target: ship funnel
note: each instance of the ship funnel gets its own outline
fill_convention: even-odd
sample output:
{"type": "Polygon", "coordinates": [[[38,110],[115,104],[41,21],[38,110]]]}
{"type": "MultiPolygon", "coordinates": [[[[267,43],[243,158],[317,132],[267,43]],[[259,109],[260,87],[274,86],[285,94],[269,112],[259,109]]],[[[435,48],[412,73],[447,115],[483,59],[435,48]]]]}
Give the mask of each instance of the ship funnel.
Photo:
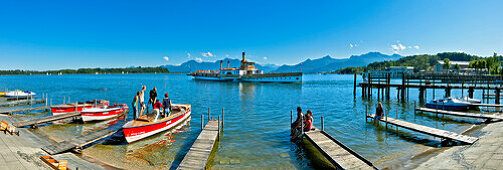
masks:
{"type": "Polygon", "coordinates": [[[246,61],[245,56],[245,52],[242,52],[242,60],[245,61],[246,61]]]}
{"type": "Polygon", "coordinates": [[[220,70],[222,70],[223,59],[222,61],[221,59],[220,64],[220,70]]]}

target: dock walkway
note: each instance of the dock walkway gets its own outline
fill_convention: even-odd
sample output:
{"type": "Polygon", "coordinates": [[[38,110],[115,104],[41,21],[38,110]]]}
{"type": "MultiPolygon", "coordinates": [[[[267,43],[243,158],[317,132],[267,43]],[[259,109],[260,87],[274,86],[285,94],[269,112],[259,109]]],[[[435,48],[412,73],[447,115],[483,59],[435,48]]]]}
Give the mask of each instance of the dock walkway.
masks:
{"type": "Polygon", "coordinates": [[[361,156],[329,135],[323,131],[316,129],[316,130],[305,133],[306,138],[334,165],[335,166],[340,169],[377,169],[372,163],[361,156]]]}
{"type": "Polygon", "coordinates": [[[180,164],[177,169],[205,169],[209,158],[217,139],[219,135],[219,128],[218,121],[214,120],[210,120],[205,126],[193,144],[189,151],[185,156],[180,164]]]}
{"type": "Polygon", "coordinates": [[[30,100],[32,99],[29,99],[25,100],[21,100],[5,102],[0,102],[0,107],[6,107],[19,105],[36,104],[41,104],[46,102],[45,99],[41,99],[35,100],[36,99],[30,100]]]}
{"type": "Polygon", "coordinates": [[[14,113],[17,113],[26,112],[40,110],[46,110],[50,108],[50,106],[42,106],[38,107],[31,107],[15,109],[0,109],[0,114],[6,114],[10,115],[14,113]]]}
{"type": "MultiPolygon", "coordinates": [[[[454,140],[469,144],[472,144],[475,143],[478,139],[479,138],[462,135],[452,132],[429,127],[412,123],[400,120],[394,119],[389,117],[385,117],[381,119],[380,120],[380,121],[393,125],[407,129],[418,132],[441,138],[448,140],[454,140]]],[[[374,115],[367,115],[367,117],[374,119],[374,115]]]]}
{"type": "Polygon", "coordinates": [[[461,112],[444,110],[437,109],[425,108],[420,107],[415,109],[416,111],[427,112],[435,113],[440,114],[456,116],[462,117],[477,118],[485,119],[490,120],[496,119],[501,120],[503,120],[503,116],[499,115],[480,114],[474,113],[461,112]]]}
{"type": "Polygon", "coordinates": [[[35,127],[39,124],[41,124],[59,120],[76,117],[80,116],[82,114],[79,112],[71,112],[73,113],[69,113],[60,115],[50,116],[34,119],[23,121],[14,122],[13,124],[14,126],[20,128],[18,127],[30,126],[35,127]]]}
{"type": "Polygon", "coordinates": [[[477,103],[473,103],[470,105],[474,106],[485,107],[503,107],[503,104],[491,104],[477,103]]]}
{"type": "Polygon", "coordinates": [[[51,155],[62,153],[73,149],[80,149],[85,146],[92,143],[109,136],[121,129],[119,128],[108,128],[106,129],[98,130],[87,134],[78,136],[72,139],[64,141],[54,144],[45,146],[41,148],[43,150],[51,155]]]}

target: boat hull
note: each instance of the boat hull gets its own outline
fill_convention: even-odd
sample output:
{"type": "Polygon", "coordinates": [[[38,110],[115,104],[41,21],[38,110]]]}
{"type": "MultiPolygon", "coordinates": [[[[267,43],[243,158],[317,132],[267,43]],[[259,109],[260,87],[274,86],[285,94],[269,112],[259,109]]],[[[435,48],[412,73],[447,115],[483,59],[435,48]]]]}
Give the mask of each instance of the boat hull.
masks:
{"type": "Polygon", "coordinates": [[[215,81],[231,81],[252,82],[273,83],[301,83],[302,81],[302,73],[270,73],[266,74],[257,74],[253,75],[235,76],[220,76],[213,74],[207,74],[209,75],[201,74],[195,74],[191,76],[196,80],[215,81]]]}
{"type": "Polygon", "coordinates": [[[130,121],[123,126],[123,131],[127,142],[130,143],[137,141],[167,130],[170,129],[184,121],[191,115],[191,111],[190,110],[185,113],[171,119],[153,124],[146,125],[142,126],[132,127],[127,127],[135,121],[130,121]]]}
{"type": "Polygon", "coordinates": [[[425,107],[437,109],[449,110],[453,110],[462,111],[469,110],[470,106],[462,106],[446,105],[439,105],[427,103],[426,105],[425,103],[425,107]]]}
{"type": "Polygon", "coordinates": [[[118,116],[122,114],[125,110],[124,108],[115,108],[110,110],[98,112],[89,112],[85,111],[85,110],[81,112],[82,121],[84,122],[97,121],[110,119],[118,116]]]}
{"type": "Polygon", "coordinates": [[[91,108],[100,107],[104,107],[109,106],[105,104],[93,105],[82,105],[74,106],[67,104],[62,104],[64,105],[59,105],[53,106],[52,105],[51,110],[54,116],[55,115],[59,115],[74,112],[81,112],[84,108],[88,109],[91,108]]]}

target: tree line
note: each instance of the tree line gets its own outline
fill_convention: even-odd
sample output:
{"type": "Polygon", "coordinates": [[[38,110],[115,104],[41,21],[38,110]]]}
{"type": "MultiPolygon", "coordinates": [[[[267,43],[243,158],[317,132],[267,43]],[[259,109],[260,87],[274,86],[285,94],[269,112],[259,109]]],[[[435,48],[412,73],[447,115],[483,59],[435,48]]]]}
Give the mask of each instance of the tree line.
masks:
{"type": "Polygon", "coordinates": [[[22,70],[0,70],[0,75],[14,75],[47,74],[102,74],[106,74],[139,73],[169,73],[168,69],[164,67],[144,67],[138,66],[140,67],[122,68],[88,68],[70,69],[52,70],[44,71],[22,70]]]}

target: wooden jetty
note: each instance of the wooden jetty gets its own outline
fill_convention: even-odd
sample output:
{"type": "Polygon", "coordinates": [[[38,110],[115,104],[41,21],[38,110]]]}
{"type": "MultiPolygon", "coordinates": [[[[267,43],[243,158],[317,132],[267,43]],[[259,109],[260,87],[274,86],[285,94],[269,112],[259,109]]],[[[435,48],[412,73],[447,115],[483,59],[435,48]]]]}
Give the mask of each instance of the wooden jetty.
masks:
{"type": "Polygon", "coordinates": [[[348,147],[343,144],[325,132],[315,128],[315,130],[310,131],[303,134],[318,150],[320,152],[336,167],[339,169],[377,169],[372,163],[361,156],[357,153],[353,151],[348,147]]]}
{"type": "Polygon", "coordinates": [[[45,146],[41,148],[43,150],[49,154],[52,155],[61,153],[66,152],[72,150],[78,152],[85,146],[92,143],[109,136],[121,129],[119,128],[106,128],[108,129],[104,129],[91,132],[84,135],[81,135],[69,140],[64,141],[54,144],[45,146]]]}
{"type": "Polygon", "coordinates": [[[34,129],[37,125],[50,122],[64,119],[71,118],[79,117],[82,114],[79,112],[71,112],[73,113],[69,113],[60,115],[50,116],[34,119],[23,121],[15,122],[12,124],[16,127],[21,127],[30,126],[34,129]]]}
{"type": "Polygon", "coordinates": [[[494,115],[486,114],[461,112],[444,110],[427,108],[418,107],[420,108],[416,108],[415,111],[427,112],[439,114],[449,115],[463,117],[475,118],[479,118],[489,120],[497,119],[498,120],[503,120],[503,116],[499,115],[494,115]]]}
{"type": "Polygon", "coordinates": [[[15,109],[2,109],[0,110],[0,114],[6,114],[10,115],[14,113],[17,113],[26,112],[40,110],[47,110],[51,107],[49,106],[41,106],[39,107],[31,107],[15,109]]]}
{"type": "Polygon", "coordinates": [[[189,151],[185,156],[180,164],[177,169],[206,169],[207,163],[211,153],[214,147],[219,136],[220,127],[219,125],[219,121],[215,120],[210,120],[205,126],[193,144],[189,151]]]}
{"type": "Polygon", "coordinates": [[[492,104],[478,103],[473,103],[470,105],[474,106],[485,107],[503,107],[503,104],[492,104]]]}
{"type": "MultiPolygon", "coordinates": [[[[384,116],[385,117],[379,120],[385,123],[386,123],[386,128],[388,124],[390,124],[399,127],[422,133],[436,137],[442,138],[446,141],[452,140],[459,141],[464,143],[471,144],[475,143],[478,139],[479,138],[462,135],[452,132],[429,127],[412,123],[384,116]]],[[[374,119],[374,115],[373,114],[371,115],[367,115],[366,118],[370,118],[374,119]]]]}
{"type": "Polygon", "coordinates": [[[26,100],[19,100],[6,102],[0,103],[0,107],[4,107],[20,105],[37,104],[41,104],[46,102],[46,100],[44,99],[37,99],[39,100],[33,99],[28,99],[26,100]]]}

